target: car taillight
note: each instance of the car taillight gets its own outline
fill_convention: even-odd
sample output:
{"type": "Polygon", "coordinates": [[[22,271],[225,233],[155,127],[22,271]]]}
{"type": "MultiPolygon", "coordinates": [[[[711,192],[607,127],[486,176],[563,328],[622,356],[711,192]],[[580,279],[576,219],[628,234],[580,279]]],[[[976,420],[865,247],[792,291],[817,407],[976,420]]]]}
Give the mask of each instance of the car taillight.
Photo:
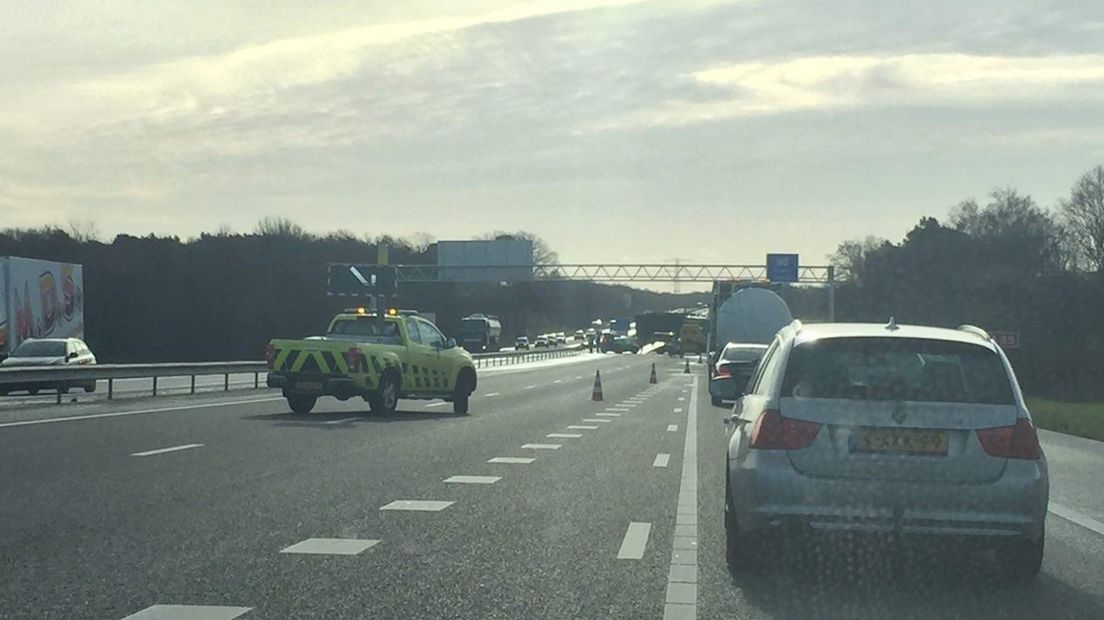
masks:
{"type": "Polygon", "coordinates": [[[357,348],[350,348],[345,355],[348,369],[350,373],[356,373],[360,372],[361,351],[357,348]]]}
{"type": "Polygon", "coordinates": [[[978,429],[976,431],[979,442],[987,454],[996,457],[1035,460],[1041,458],[1041,451],[1035,427],[1028,418],[1017,418],[1015,425],[978,429]]]}
{"type": "Polygon", "coordinates": [[[725,379],[731,377],[731,372],[729,367],[726,365],[717,369],[713,375],[713,379],[725,379]]]}
{"type": "Polygon", "coordinates": [[[749,448],[756,449],[794,450],[806,448],[814,441],[820,430],[820,423],[786,418],[782,416],[780,411],[771,409],[764,411],[755,422],[751,431],[749,448]]]}
{"type": "Polygon", "coordinates": [[[265,349],[264,353],[266,364],[268,369],[273,369],[276,355],[276,349],[272,344],[268,344],[265,349]]]}

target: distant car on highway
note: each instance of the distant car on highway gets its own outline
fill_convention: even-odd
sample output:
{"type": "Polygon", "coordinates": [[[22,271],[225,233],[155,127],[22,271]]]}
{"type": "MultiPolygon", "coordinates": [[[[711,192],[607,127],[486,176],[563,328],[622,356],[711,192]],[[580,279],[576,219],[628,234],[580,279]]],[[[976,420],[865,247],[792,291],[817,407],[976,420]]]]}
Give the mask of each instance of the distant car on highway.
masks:
{"type": "Polygon", "coordinates": [[[623,335],[603,334],[603,338],[600,345],[600,351],[604,353],[606,352],[621,353],[632,353],[634,354],[639,352],[639,346],[635,343],[633,339],[623,335]]]}
{"type": "Polygon", "coordinates": [[[574,341],[579,342],[585,342],[586,335],[584,331],[580,329],[574,332],[574,341]]]}
{"type": "Polygon", "coordinates": [[[555,334],[555,345],[560,346],[566,345],[567,340],[566,339],[566,335],[562,332],[555,334]]]}
{"type": "Polygon", "coordinates": [[[518,336],[515,340],[515,350],[529,350],[530,346],[529,340],[527,336],[518,336]]]}
{"type": "Polygon", "coordinates": [[[536,338],[533,344],[534,348],[546,348],[551,346],[549,337],[546,335],[541,335],[536,338]]]}
{"type": "Polygon", "coordinates": [[[969,326],[953,329],[898,325],[830,324],[803,326],[797,321],[779,331],[728,422],[731,427],[726,458],[725,521],[727,558],[733,570],[756,570],[782,541],[800,547],[819,531],[890,534],[932,544],[941,541],[990,549],[996,554],[996,568],[1006,583],[1024,583],[1036,577],[1042,563],[1049,488],[1047,464],[1028,410],[1007,358],[985,331],[969,326]]]}
{"type": "Polygon", "coordinates": [[[716,363],[710,379],[709,389],[712,405],[721,407],[725,401],[732,401],[742,396],[747,385],[768,345],[734,343],[730,342],[723,349],[716,363]]]}
{"type": "MultiPolygon", "coordinates": [[[[0,365],[2,369],[96,364],[96,358],[84,342],[76,338],[25,339],[0,365]]],[[[63,382],[38,382],[22,384],[0,384],[0,395],[6,395],[11,392],[27,390],[32,396],[44,389],[66,393],[73,387],[81,387],[86,392],[94,392],[97,384],[93,379],[81,383],[63,382]]]]}

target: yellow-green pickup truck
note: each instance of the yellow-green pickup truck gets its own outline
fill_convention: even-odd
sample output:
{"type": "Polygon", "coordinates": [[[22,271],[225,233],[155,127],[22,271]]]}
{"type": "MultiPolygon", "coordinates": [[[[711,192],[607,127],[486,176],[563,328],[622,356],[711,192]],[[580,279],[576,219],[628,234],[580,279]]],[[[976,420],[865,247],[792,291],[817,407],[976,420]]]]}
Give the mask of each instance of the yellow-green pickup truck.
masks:
{"type": "Polygon", "coordinates": [[[388,310],[381,313],[352,309],[333,317],[325,336],[302,339],[273,339],[267,346],[265,354],[269,369],[267,385],[281,390],[293,412],[305,414],[312,410],[320,396],[333,396],[343,401],[358,395],[368,402],[373,412],[386,413],[395,411],[399,399],[442,399],[452,402],[454,411],[460,415],[468,412],[469,398],[477,386],[476,369],[470,354],[443,335],[433,323],[411,311],[388,310]]]}

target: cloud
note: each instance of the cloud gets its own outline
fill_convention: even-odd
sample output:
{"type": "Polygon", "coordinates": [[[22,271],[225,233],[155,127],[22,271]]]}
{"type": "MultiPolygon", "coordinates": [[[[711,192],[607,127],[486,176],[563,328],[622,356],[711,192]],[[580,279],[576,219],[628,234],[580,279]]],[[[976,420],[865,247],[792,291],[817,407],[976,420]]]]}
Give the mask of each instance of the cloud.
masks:
{"type": "Polygon", "coordinates": [[[604,124],[608,127],[643,125],[674,125],[798,111],[893,106],[993,106],[1078,100],[1098,101],[1104,98],[1104,55],[1094,54],[1026,57],[955,54],[909,54],[885,56],[813,56],[775,61],[738,63],[696,71],[690,76],[700,84],[728,90],[725,100],[700,102],[674,99],[654,109],[637,112],[627,119],[604,124]]]}

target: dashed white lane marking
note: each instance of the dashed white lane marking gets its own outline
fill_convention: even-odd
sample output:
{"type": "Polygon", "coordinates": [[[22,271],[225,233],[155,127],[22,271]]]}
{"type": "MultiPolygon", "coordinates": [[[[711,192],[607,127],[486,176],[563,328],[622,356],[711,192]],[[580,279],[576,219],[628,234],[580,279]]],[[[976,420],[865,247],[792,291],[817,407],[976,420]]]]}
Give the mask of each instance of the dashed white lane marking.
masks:
{"type": "Polygon", "coordinates": [[[666,430],[668,432],[677,432],[678,430],[678,425],[676,424],[669,424],[671,425],[667,425],[666,430]]]}
{"type": "Polygon", "coordinates": [[[437,512],[443,510],[455,502],[449,501],[423,500],[397,500],[381,507],[380,510],[413,511],[422,511],[437,512]]]}
{"type": "Polygon", "coordinates": [[[584,378],[584,377],[580,375],[581,376],[575,376],[574,379],[576,380],[580,380],[584,378]]]}
{"type": "Polygon", "coordinates": [[[686,398],[684,397],[679,397],[677,400],[680,402],[682,402],[686,400],[686,398]]]}
{"type": "Polygon", "coordinates": [[[489,463],[512,464],[528,464],[532,463],[536,460],[535,458],[517,457],[495,457],[487,461],[489,463]]]}
{"type": "Polygon", "coordinates": [[[493,392],[483,395],[488,398],[490,397],[494,397],[500,395],[500,393],[496,392],[493,392]]]}
{"type": "Polygon", "coordinates": [[[597,426],[585,425],[568,425],[566,428],[570,430],[596,430],[601,428],[597,426]]]}
{"type": "Polygon", "coordinates": [[[438,402],[432,402],[425,405],[426,408],[431,408],[444,406],[448,404],[448,403],[444,401],[440,401],[438,402]]]}
{"type": "Polygon", "coordinates": [[[250,611],[253,608],[247,607],[213,606],[191,605],[159,605],[150,606],[136,613],[123,618],[122,620],[232,620],[250,611]]]}
{"type": "Polygon", "coordinates": [[[455,475],[442,481],[445,483],[472,484],[492,484],[502,479],[500,476],[456,475],[455,475]]]}
{"type": "Polygon", "coordinates": [[[551,433],[546,435],[546,437],[551,438],[580,438],[584,436],[582,434],[570,433],[551,433]]]}
{"type": "Polygon", "coordinates": [[[669,463],[670,458],[670,454],[662,453],[658,453],[653,462],[653,467],[667,467],[669,463]]]}
{"type": "Polygon", "coordinates": [[[563,381],[561,379],[557,379],[553,381],[553,384],[561,384],[563,381]]]}
{"type": "Polygon", "coordinates": [[[613,421],[608,419],[591,418],[583,419],[582,422],[591,423],[610,423],[613,421]]]}
{"type": "Polygon", "coordinates": [[[535,385],[529,385],[524,387],[525,390],[529,390],[534,389],[538,386],[535,385]]]}
{"type": "Polygon", "coordinates": [[[697,578],[698,574],[697,551],[698,504],[697,493],[698,480],[697,451],[697,404],[698,382],[696,376],[692,381],[688,407],[682,469],[677,507],[676,522],[664,609],[664,620],[697,620],[697,578]]]}
{"type": "Polygon", "coordinates": [[[1083,527],[1099,535],[1104,536],[1104,523],[1068,507],[1051,501],[1049,504],[1048,511],[1060,517],[1083,527]]]}
{"type": "Polygon", "coordinates": [[[675,413],[681,413],[683,412],[683,408],[681,407],[677,407],[672,411],[675,413]]]}
{"type": "Polygon", "coordinates": [[[561,448],[562,444],[551,444],[531,443],[521,445],[523,449],[553,450],[561,448]]]}
{"type": "Polygon", "coordinates": [[[598,417],[619,417],[623,414],[619,413],[601,412],[603,413],[600,413],[594,414],[598,417]]]}
{"type": "Polygon", "coordinates": [[[282,397],[274,398],[250,399],[194,405],[130,411],[83,415],[31,420],[14,422],[0,423],[0,428],[5,428],[74,421],[159,413],[229,406],[267,402],[284,401],[282,397]]]}
{"type": "Polygon", "coordinates": [[[631,522],[628,527],[617,555],[617,559],[632,559],[637,560],[642,559],[646,548],[651,528],[651,523],[637,522],[631,522]]]}
{"type": "Polygon", "coordinates": [[[168,453],[201,447],[205,444],[197,443],[192,444],[186,444],[177,446],[132,453],[131,456],[140,457],[144,457],[168,453]]]}
{"type": "Polygon", "coordinates": [[[381,540],[362,539],[317,538],[310,538],[281,550],[280,553],[301,554],[344,555],[356,555],[378,544],[381,540]]]}

